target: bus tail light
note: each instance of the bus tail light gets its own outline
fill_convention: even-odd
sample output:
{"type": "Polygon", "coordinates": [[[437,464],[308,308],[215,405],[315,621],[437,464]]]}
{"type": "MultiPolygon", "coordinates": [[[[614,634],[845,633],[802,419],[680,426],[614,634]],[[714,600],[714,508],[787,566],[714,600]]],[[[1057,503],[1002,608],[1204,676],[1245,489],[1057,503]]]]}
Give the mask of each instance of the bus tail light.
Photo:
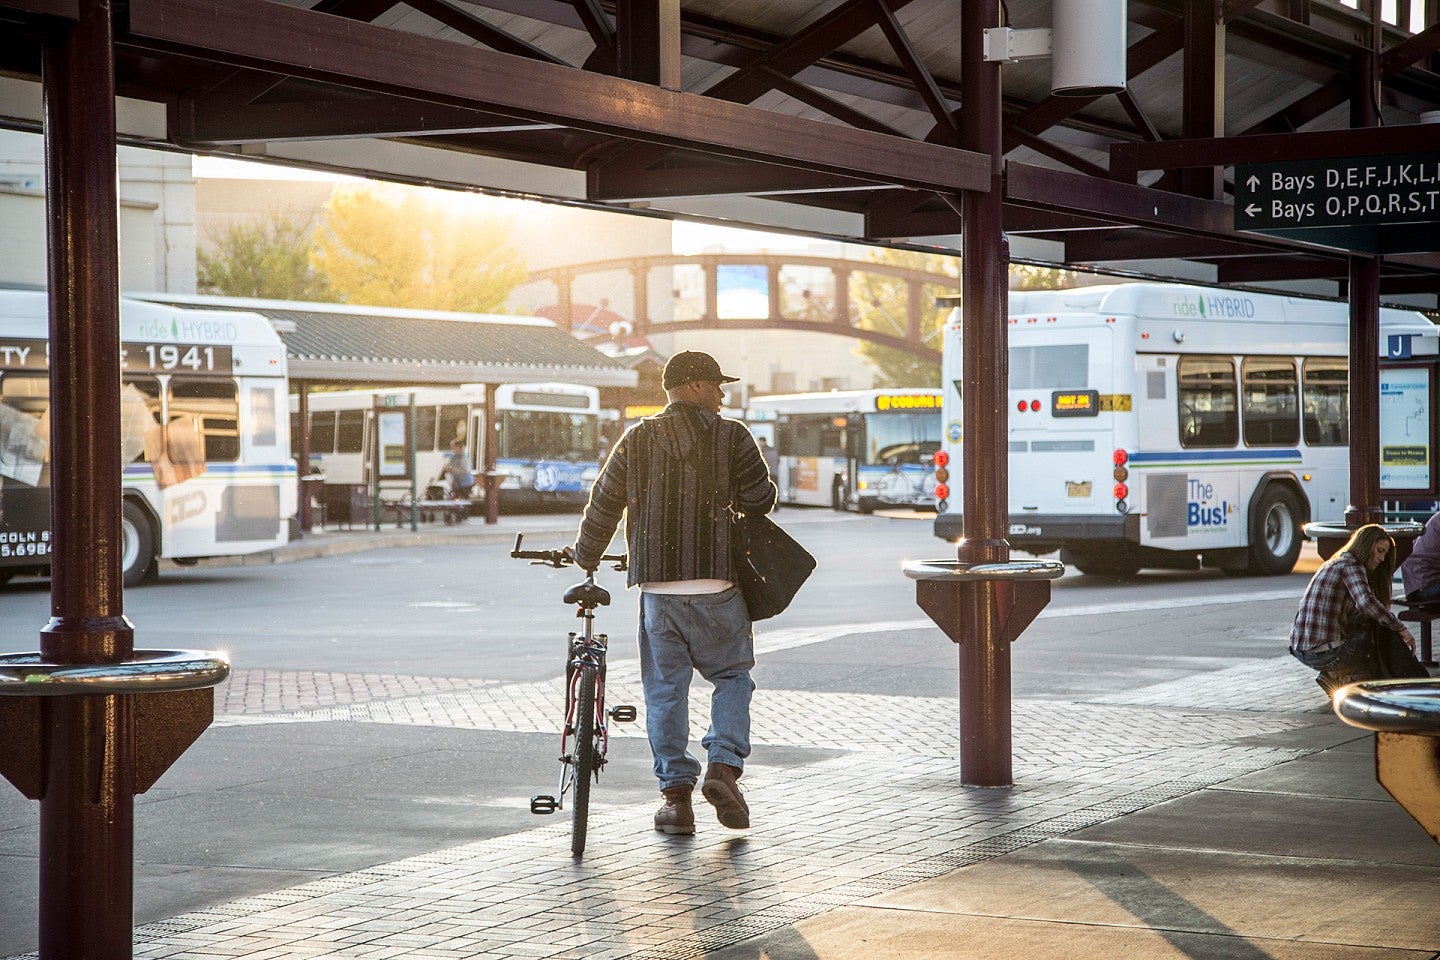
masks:
{"type": "Polygon", "coordinates": [[[937,482],[942,484],[947,483],[950,475],[947,468],[940,467],[935,470],[934,475],[937,482]]]}
{"type": "Polygon", "coordinates": [[[1128,487],[1123,483],[1116,483],[1113,488],[1113,495],[1116,500],[1124,501],[1128,495],[1128,487]]]}
{"type": "Polygon", "coordinates": [[[1017,402],[1017,411],[1023,413],[1027,410],[1027,402],[1023,399],[1017,402]]]}
{"type": "Polygon", "coordinates": [[[936,483],[934,491],[937,500],[946,500],[949,498],[950,490],[947,484],[943,483],[936,483]]]}
{"type": "Polygon", "coordinates": [[[938,450],[933,456],[933,461],[936,467],[946,467],[950,461],[950,455],[945,450],[938,450]]]}
{"type": "Polygon", "coordinates": [[[1124,449],[1118,448],[1112,452],[1112,461],[1117,466],[1122,466],[1128,462],[1128,454],[1124,449]]]}
{"type": "Polygon", "coordinates": [[[1123,466],[1115,466],[1113,473],[1113,478],[1118,482],[1122,482],[1128,479],[1128,470],[1123,466]]]}
{"type": "Polygon", "coordinates": [[[1030,401],[1030,410],[1033,412],[1039,412],[1041,409],[1042,403],[1037,399],[1030,401]]]}

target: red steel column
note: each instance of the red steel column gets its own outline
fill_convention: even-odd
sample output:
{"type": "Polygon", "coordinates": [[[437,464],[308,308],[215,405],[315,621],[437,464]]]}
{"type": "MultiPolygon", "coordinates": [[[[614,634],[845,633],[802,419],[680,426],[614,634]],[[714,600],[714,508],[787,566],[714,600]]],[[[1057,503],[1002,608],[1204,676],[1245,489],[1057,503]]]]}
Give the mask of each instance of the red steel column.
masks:
{"type": "MultiPolygon", "coordinates": [[[[42,660],[57,663],[117,663],[132,658],[133,627],[123,614],[122,576],[118,238],[111,0],[81,0],[79,21],[54,30],[42,52],[47,191],[50,336],[52,543],[51,619],[40,635],[42,660]]],[[[41,958],[129,958],[132,948],[134,747],[130,696],[49,697],[43,708],[42,735],[46,772],[40,809],[39,948],[41,958]]]]}
{"type": "Polygon", "coordinates": [[[1374,257],[1350,256],[1349,261],[1349,369],[1350,497],[1345,516],[1346,525],[1353,529],[1365,524],[1383,521],[1383,512],[1379,481],[1379,288],[1380,260],[1374,257]]]}
{"type": "MultiPolygon", "coordinates": [[[[1351,529],[1384,519],[1379,483],[1379,326],[1380,260],[1376,257],[1353,256],[1349,257],[1349,341],[1350,497],[1344,518],[1351,529]]],[[[1378,106],[1379,91],[1378,52],[1380,25],[1377,0],[1369,0],[1361,6],[1370,19],[1370,49],[1354,54],[1351,66],[1352,90],[1350,115],[1351,127],[1373,127],[1379,123],[1378,106]]]]}
{"type": "Polygon", "coordinates": [[[485,508],[485,522],[488,526],[497,524],[499,513],[500,480],[497,474],[499,427],[497,420],[496,394],[499,384],[485,384],[485,398],[483,450],[483,473],[486,497],[485,508]]]}
{"type": "MultiPolygon", "coordinates": [[[[963,110],[959,118],[962,147],[992,156],[991,190],[987,193],[962,193],[962,428],[962,501],[964,537],[958,548],[958,560],[971,563],[1003,562],[1009,559],[1009,546],[1004,537],[1008,518],[1007,355],[1008,251],[1004,238],[1002,218],[1000,65],[983,61],[983,30],[1002,25],[1000,6],[992,0],[961,4],[963,110]]],[[[1013,780],[1011,756],[1011,669],[1009,644],[998,621],[997,584],[992,581],[964,591],[964,619],[971,632],[960,645],[961,777],[965,784],[988,786],[1008,785],[1013,780]]]]}

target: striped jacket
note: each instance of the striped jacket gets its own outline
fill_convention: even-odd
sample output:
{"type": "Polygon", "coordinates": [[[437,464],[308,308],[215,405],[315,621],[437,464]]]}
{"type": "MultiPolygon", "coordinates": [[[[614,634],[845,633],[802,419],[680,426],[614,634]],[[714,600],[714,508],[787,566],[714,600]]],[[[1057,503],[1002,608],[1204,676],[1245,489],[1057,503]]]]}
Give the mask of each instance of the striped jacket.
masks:
{"type": "Polygon", "coordinates": [[[777,491],[756,443],[744,425],[687,402],[671,402],[660,414],[644,419],[626,432],[609,456],[594,485],[572,549],[581,568],[594,569],[625,514],[630,584],[698,579],[731,579],[729,505],[744,513],[768,513],[776,503],[777,491]]]}

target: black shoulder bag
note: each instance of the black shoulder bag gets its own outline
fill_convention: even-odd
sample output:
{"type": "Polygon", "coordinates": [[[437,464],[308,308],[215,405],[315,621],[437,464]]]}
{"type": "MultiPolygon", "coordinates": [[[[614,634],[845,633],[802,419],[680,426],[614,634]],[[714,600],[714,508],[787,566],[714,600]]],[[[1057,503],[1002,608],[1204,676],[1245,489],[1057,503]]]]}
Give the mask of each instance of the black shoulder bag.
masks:
{"type": "MultiPolygon", "coordinates": [[[[730,538],[733,581],[743,594],[751,622],[773,617],[784,611],[817,565],[814,557],[778,525],[765,514],[750,516],[738,511],[732,502],[726,508],[730,518],[730,538]]],[[[722,490],[711,468],[712,457],[702,455],[699,471],[717,493],[722,490]]],[[[721,422],[717,419],[712,430],[712,448],[720,442],[721,422]]]]}
{"type": "Polygon", "coordinates": [[[784,611],[815,568],[816,562],[813,556],[784,530],[766,515],[751,516],[732,511],[731,536],[731,554],[734,580],[744,596],[752,622],[774,617],[784,611]]]}

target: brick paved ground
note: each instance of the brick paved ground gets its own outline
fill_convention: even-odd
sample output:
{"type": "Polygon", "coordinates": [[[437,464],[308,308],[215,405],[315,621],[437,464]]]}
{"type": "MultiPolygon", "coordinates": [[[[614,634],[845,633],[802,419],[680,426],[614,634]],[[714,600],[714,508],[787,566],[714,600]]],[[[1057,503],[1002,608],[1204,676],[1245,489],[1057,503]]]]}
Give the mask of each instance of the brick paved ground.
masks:
{"type": "MultiPolygon", "coordinates": [[[[701,810],[702,828],[695,838],[667,838],[648,829],[653,802],[592,811],[590,852],[582,863],[568,856],[568,823],[548,821],[533,829],[315,881],[145,925],[136,932],[136,957],[295,958],[299,957],[432,958],[635,958],[669,960],[695,956],[868,897],[993,858],[1303,755],[1307,750],[1266,745],[1265,738],[1328,721],[1326,706],[1308,673],[1285,656],[1091,701],[1022,700],[1015,702],[1015,788],[966,789],[958,785],[956,704],[953,699],[761,690],[755,698],[754,740],[761,749],[745,780],[757,823],[747,834],[722,830],[701,810]],[[826,748],[825,759],[786,767],[763,766],[764,745],[826,748]]],[[[478,680],[242,670],[219,699],[217,726],[327,721],[442,726],[509,732],[554,732],[558,723],[558,681],[499,685],[478,680]]],[[[609,702],[641,703],[635,662],[612,664],[609,702]]],[[[766,635],[761,647],[778,650],[827,638],[835,631],[797,630],[766,635]]],[[[706,726],[703,692],[696,697],[695,736],[706,726]]],[[[615,736],[642,736],[639,725],[613,727],[615,736]]]]}

